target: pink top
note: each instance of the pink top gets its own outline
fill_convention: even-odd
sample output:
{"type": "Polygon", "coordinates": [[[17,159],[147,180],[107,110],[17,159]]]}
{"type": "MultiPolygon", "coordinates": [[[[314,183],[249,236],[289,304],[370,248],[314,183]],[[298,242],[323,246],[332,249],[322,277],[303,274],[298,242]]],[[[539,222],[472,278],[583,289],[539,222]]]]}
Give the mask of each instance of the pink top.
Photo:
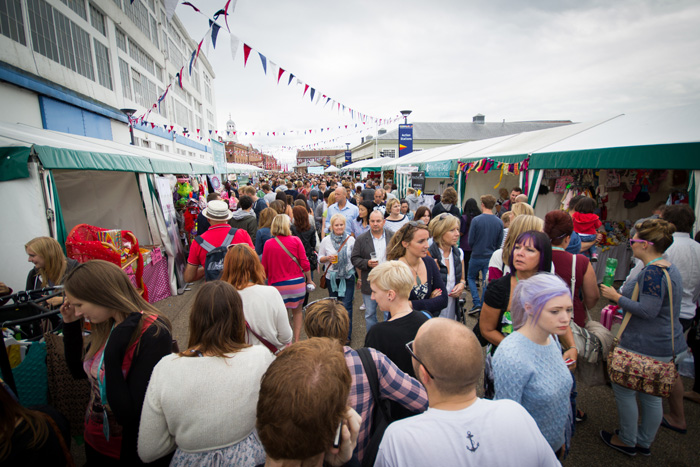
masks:
{"type": "Polygon", "coordinates": [[[296,257],[304,272],[310,270],[310,265],[303,245],[300,239],[294,236],[278,236],[270,238],[264,245],[262,257],[262,264],[266,273],[269,286],[270,285],[280,282],[305,276],[299,267],[290,257],[278,243],[275,238],[279,239],[292,255],[296,257]]]}

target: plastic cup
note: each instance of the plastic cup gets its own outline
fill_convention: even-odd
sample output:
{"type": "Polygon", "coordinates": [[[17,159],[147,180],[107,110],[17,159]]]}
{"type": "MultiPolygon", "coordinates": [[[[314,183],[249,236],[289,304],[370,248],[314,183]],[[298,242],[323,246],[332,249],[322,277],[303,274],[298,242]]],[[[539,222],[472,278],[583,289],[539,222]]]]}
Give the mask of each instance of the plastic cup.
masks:
{"type": "Polygon", "coordinates": [[[336,254],[331,256],[331,264],[337,264],[338,262],[338,255],[336,254]]]}
{"type": "Polygon", "coordinates": [[[376,253],[370,253],[370,260],[375,261],[377,260],[377,256],[376,253]]]}

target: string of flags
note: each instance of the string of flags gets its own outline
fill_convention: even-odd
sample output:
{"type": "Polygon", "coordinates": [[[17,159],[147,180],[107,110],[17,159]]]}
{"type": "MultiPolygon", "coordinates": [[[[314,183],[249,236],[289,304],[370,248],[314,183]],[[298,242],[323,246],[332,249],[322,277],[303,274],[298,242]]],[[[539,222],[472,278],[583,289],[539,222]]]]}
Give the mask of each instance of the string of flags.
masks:
{"type": "MultiPolygon", "coordinates": [[[[389,118],[379,118],[360,112],[322,92],[316,87],[303,80],[297,75],[285,69],[266,57],[263,53],[254,49],[248,43],[243,43],[244,59],[244,68],[246,67],[251,53],[255,51],[259,56],[264,74],[267,75],[269,67],[271,73],[276,76],[278,85],[286,72],[288,76],[287,86],[293,84],[303,88],[302,96],[304,100],[308,94],[311,103],[318,105],[322,100],[324,109],[330,104],[330,108],[350,115],[351,119],[361,121],[364,126],[368,123],[375,125],[383,125],[401,119],[399,115],[389,118]]],[[[211,19],[207,17],[209,28],[207,32],[190,55],[189,64],[183,64],[175,76],[172,83],[168,84],[165,90],[145,113],[137,117],[130,118],[131,121],[142,123],[147,120],[151,112],[157,108],[160,113],[160,106],[167,95],[173,84],[183,89],[183,79],[186,67],[190,77],[205,41],[208,48],[209,40],[216,49],[217,38],[222,26],[216,22],[223,15],[227,31],[230,35],[232,59],[236,59],[238,49],[242,41],[230,31],[228,19],[235,9],[237,0],[227,0],[224,7],[213,14],[211,19]]],[[[206,17],[192,2],[186,1],[181,4],[190,7],[196,12],[206,17]]],[[[277,130],[270,132],[273,136],[277,136],[277,130]]],[[[251,136],[255,133],[251,131],[251,136]]]]}
{"type": "Polygon", "coordinates": [[[528,157],[519,163],[511,163],[499,162],[489,158],[484,158],[478,161],[466,162],[458,162],[458,171],[465,173],[465,182],[471,172],[476,172],[486,174],[493,170],[498,170],[500,173],[499,181],[494,187],[495,190],[500,186],[504,174],[514,175],[518,175],[522,172],[526,172],[525,189],[527,193],[527,173],[529,162],[529,157],[528,157]]]}

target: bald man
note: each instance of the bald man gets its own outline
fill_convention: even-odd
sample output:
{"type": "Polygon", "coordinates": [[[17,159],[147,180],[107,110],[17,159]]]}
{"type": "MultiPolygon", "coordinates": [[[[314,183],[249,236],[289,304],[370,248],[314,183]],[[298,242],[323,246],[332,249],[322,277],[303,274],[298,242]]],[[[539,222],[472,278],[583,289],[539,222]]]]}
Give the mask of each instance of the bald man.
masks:
{"type": "Polygon", "coordinates": [[[347,190],[342,186],[335,189],[336,203],[328,207],[325,225],[325,232],[330,232],[330,219],[336,214],[340,214],[344,216],[346,220],[345,232],[351,235],[351,221],[359,216],[359,211],[358,207],[348,202],[347,197],[347,190]]]}
{"type": "Polygon", "coordinates": [[[524,203],[528,203],[529,200],[527,195],[523,194],[519,194],[521,195],[516,196],[513,204],[524,203]]]}
{"type": "Polygon", "coordinates": [[[456,321],[443,318],[434,318],[422,325],[412,343],[407,344],[417,378],[422,382],[428,392],[429,410],[423,414],[394,422],[387,428],[380,446],[375,466],[473,465],[558,466],[557,458],[530,415],[521,405],[509,400],[494,401],[477,398],[476,386],[483,371],[483,359],[482,348],[471,330],[456,321]]]}

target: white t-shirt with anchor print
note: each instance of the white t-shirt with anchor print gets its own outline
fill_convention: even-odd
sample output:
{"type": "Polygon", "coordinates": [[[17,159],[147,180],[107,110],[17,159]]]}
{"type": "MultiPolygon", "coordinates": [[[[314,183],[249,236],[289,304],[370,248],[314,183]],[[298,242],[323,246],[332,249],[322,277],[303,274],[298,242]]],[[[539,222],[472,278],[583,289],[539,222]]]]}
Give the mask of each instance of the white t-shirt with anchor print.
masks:
{"type": "Polygon", "coordinates": [[[512,400],[493,400],[479,399],[468,408],[457,411],[448,411],[429,408],[425,413],[392,423],[387,429],[380,446],[375,467],[438,466],[560,466],[556,456],[539,430],[534,420],[522,406],[512,400]]]}

